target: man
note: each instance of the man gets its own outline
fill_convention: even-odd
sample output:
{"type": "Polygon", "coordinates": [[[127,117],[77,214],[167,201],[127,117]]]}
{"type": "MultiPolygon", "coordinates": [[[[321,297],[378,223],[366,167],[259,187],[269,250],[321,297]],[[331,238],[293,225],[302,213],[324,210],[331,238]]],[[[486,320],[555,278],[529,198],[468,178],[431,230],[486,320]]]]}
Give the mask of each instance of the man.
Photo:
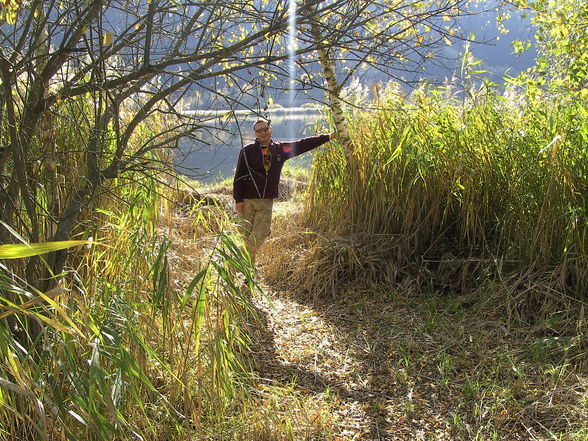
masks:
{"type": "Polygon", "coordinates": [[[285,161],[315,148],[335,138],[334,133],[308,137],[294,142],[277,142],[272,140],[272,128],[268,120],[260,119],[253,126],[256,140],[242,148],[238,157],[233,186],[233,194],[236,204],[236,211],[244,221],[240,225],[240,229],[254,265],[257,252],[260,246],[269,235],[272,215],[273,199],[278,196],[278,189],[281,171],[285,161]]]}

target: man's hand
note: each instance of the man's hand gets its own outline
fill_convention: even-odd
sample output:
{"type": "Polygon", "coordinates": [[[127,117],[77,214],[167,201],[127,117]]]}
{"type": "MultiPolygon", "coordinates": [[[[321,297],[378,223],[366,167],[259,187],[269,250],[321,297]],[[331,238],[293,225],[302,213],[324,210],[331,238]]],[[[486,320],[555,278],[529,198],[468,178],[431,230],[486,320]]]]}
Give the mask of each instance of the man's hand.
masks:
{"type": "Polygon", "coordinates": [[[244,211],[244,203],[242,202],[238,202],[240,203],[236,203],[236,210],[238,214],[243,215],[244,211]]]}
{"type": "Polygon", "coordinates": [[[330,141],[337,139],[337,136],[335,131],[334,131],[329,134],[329,140],[332,140],[330,141]]]}

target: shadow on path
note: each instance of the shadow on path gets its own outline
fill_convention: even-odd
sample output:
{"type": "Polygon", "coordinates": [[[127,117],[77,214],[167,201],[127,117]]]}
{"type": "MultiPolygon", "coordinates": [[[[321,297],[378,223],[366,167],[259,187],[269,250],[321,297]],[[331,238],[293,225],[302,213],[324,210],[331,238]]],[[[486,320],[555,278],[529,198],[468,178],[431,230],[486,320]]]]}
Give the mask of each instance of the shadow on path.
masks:
{"type": "MultiPolygon", "coordinates": [[[[302,295],[277,291],[270,294],[272,302],[260,302],[256,308],[261,325],[255,332],[253,349],[260,377],[265,381],[281,384],[295,384],[297,388],[319,394],[328,389],[339,401],[338,417],[341,431],[348,439],[369,440],[413,440],[424,416],[416,416],[420,412],[431,413],[421,407],[416,397],[425,393],[434,400],[437,391],[424,390],[412,379],[407,371],[410,366],[402,366],[402,351],[411,348],[399,349],[400,337],[404,338],[404,328],[416,325],[410,314],[382,298],[357,298],[342,302],[330,300],[316,300],[302,295]]],[[[423,427],[427,432],[447,429],[445,422],[432,416],[428,418],[435,427],[423,427]]],[[[436,409],[427,409],[436,413],[436,409]]]]}

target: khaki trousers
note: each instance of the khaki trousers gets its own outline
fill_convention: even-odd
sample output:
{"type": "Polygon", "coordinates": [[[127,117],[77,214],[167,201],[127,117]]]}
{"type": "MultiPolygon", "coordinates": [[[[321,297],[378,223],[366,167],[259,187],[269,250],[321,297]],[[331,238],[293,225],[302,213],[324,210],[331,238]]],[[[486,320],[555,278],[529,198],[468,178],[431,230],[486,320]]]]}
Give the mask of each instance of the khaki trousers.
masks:
{"type": "Polygon", "coordinates": [[[256,254],[260,247],[270,234],[273,203],[273,199],[244,199],[244,210],[241,221],[239,223],[239,230],[250,254],[253,265],[255,265],[256,254]]]}

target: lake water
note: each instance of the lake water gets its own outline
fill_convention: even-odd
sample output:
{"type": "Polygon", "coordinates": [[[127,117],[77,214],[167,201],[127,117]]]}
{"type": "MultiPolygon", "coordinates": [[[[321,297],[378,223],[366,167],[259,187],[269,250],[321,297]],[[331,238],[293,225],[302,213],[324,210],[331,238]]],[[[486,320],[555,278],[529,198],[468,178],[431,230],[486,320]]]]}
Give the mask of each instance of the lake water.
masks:
{"type": "MultiPolygon", "coordinates": [[[[198,132],[197,140],[191,140],[185,139],[180,145],[180,152],[175,160],[176,168],[180,173],[203,182],[209,183],[233,176],[238,154],[243,145],[254,141],[253,124],[259,118],[255,115],[241,115],[237,115],[237,122],[233,119],[228,122],[220,117],[209,121],[206,128],[198,132]]],[[[296,108],[280,112],[269,116],[273,130],[273,139],[279,141],[290,141],[299,139],[316,133],[317,124],[320,124],[319,132],[326,132],[322,114],[314,110],[296,108]]],[[[291,160],[302,166],[310,166],[312,155],[311,152],[291,160]]]]}

